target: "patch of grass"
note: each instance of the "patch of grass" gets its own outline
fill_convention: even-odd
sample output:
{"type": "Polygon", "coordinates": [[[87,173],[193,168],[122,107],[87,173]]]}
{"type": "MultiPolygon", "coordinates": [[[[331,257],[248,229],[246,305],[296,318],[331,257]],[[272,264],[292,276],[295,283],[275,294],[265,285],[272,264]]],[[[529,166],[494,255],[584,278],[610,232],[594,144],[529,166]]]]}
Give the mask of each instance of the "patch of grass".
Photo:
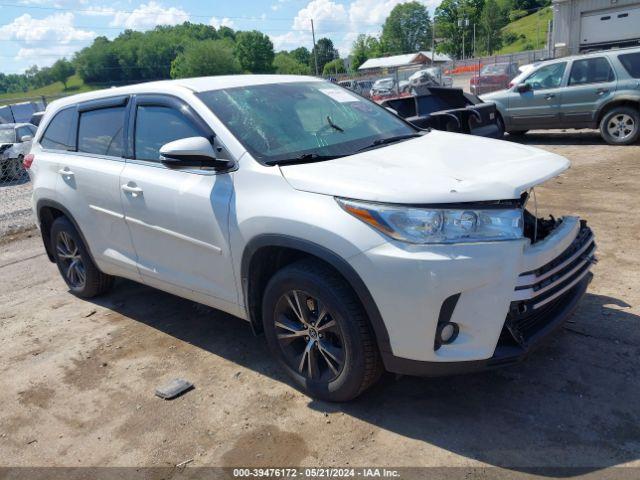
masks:
{"type": "Polygon", "coordinates": [[[551,7],[546,7],[532,14],[528,15],[508,24],[502,29],[503,37],[517,37],[517,40],[510,44],[504,46],[497,54],[503,54],[514,53],[534,49],[541,49],[545,47],[548,26],[548,22],[551,20],[553,15],[551,7]]]}
{"type": "Polygon", "coordinates": [[[36,89],[29,90],[26,92],[17,92],[0,94],[0,105],[10,103],[16,103],[23,101],[32,100],[41,96],[60,96],[73,94],[96,89],[101,87],[85,84],[78,75],[72,75],[67,82],[67,89],[65,90],[62,82],[58,82],[36,89]]]}

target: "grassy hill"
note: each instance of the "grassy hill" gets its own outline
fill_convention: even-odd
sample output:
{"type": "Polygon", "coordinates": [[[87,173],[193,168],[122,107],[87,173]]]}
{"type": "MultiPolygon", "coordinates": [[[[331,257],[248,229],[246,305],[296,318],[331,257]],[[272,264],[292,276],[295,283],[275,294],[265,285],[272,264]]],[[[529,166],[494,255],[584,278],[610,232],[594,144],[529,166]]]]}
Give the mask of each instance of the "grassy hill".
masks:
{"type": "Polygon", "coordinates": [[[29,90],[26,92],[17,92],[0,94],[0,105],[8,103],[9,101],[13,103],[18,102],[22,99],[27,100],[42,96],[58,96],[69,95],[99,88],[97,87],[85,84],[79,76],[75,75],[68,80],[66,90],[61,82],[57,82],[37,89],[29,90]]]}
{"type": "Polygon", "coordinates": [[[528,15],[508,24],[502,29],[503,43],[503,48],[496,53],[500,54],[506,54],[529,50],[545,48],[548,23],[553,16],[551,7],[546,7],[533,14],[528,15]],[[510,38],[516,40],[511,43],[507,44],[510,38]]]}

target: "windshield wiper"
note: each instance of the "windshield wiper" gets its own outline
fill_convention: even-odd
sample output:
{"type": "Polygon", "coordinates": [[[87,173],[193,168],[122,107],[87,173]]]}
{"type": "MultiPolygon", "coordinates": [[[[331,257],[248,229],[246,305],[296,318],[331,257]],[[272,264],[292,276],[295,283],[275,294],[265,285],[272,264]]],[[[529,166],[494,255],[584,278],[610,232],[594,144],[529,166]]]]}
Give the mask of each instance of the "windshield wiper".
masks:
{"type": "Polygon", "coordinates": [[[408,139],[423,136],[421,133],[417,133],[401,135],[377,139],[370,144],[355,151],[359,152],[380,146],[408,139]]]}
{"type": "Polygon", "coordinates": [[[345,155],[322,155],[315,153],[305,153],[293,158],[283,159],[271,160],[264,162],[268,165],[282,165],[291,164],[308,163],[320,161],[330,160],[343,157],[345,155]]]}
{"type": "Polygon", "coordinates": [[[344,132],[344,129],[334,123],[329,115],[328,114],[326,118],[329,125],[330,126],[334,129],[340,132],[344,132]]]}

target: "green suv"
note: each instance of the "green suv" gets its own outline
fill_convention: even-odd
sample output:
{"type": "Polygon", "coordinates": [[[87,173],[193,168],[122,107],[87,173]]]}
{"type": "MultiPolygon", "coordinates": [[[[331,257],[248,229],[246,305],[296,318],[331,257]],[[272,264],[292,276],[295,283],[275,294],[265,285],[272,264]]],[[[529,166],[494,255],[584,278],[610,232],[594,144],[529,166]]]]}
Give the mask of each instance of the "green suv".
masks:
{"type": "Polygon", "coordinates": [[[599,128],[603,139],[613,145],[628,145],[637,141],[640,135],[640,48],[631,48],[598,52],[562,58],[538,63],[512,81],[508,89],[483,95],[482,99],[496,104],[505,131],[513,135],[523,134],[531,129],[584,128],[599,128]]]}

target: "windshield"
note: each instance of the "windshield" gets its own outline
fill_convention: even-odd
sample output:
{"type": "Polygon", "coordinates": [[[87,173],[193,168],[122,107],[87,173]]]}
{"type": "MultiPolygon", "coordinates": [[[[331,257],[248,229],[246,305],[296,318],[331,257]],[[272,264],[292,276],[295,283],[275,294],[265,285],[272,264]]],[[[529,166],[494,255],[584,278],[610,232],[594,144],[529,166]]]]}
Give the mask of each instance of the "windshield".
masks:
{"type": "Polygon", "coordinates": [[[397,136],[415,134],[416,130],[394,115],[378,105],[336,85],[325,82],[297,82],[239,87],[205,92],[198,94],[202,100],[258,161],[271,163],[294,159],[307,154],[330,157],[351,155],[381,139],[397,136]]]}
{"type": "Polygon", "coordinates": [[[15,132],[13,128],[3,128],[5,129],[0,129],[0,143],[15,143],[15,132]]]}
{"type": "Polygon", "coordinates": [[[508,65],[506,64],[494,64],[492,65],[488,65],[484,66],[481,70],[481,75],[497,75],[506,73],[508,65]]]}

